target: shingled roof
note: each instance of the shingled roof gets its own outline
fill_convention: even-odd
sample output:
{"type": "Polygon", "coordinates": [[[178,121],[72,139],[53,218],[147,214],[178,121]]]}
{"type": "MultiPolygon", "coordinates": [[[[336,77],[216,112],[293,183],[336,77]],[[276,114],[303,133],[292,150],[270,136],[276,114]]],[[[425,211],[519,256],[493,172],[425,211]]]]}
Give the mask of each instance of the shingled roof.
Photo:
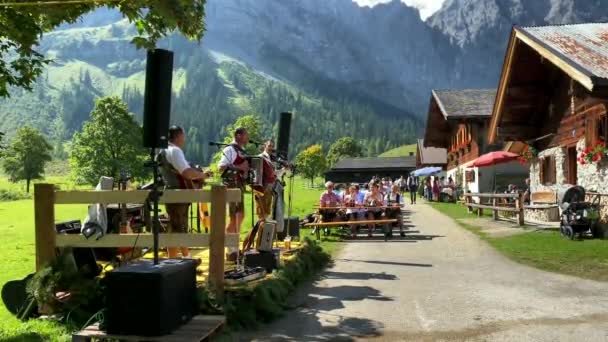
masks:
{"type": "Polygon", "coordinates": [[[436,165],[447,164],[447,149],[443,148],[429,147],[424,147],[424,139],[418,139],[418,143],[417,145],[421,163],[423,165],[436,165]]]}
{"type": "Polygon", "coordinates": [[[409,156],[407,157],[387,157],[365,158],[348,158],[340,160],[331,170],[355,170],[378,169],[411,169],[416,167],[416,160],[414,156],[409,156]]]}
{"type": "Polygon", "coordinates": [[[438,106],[441,112],[446,119],[477,118],[485,118],[491,116],[496,93],[496,89],[463,89],[461,90],[432,90],[432,95],[438,106]]]}
{"type": "Polygon", "coordinates": [[[529,27],[516,27],[515,30],[522,34],[522,37],[528,38],[532,41],[527,43],[533,47],[535,43],[546,49],[562,61],[583,74],[589,78],[593,86],[597,85],[608,86],[608,23],[586,23],[582,24],[549,26],[529,27]]]}

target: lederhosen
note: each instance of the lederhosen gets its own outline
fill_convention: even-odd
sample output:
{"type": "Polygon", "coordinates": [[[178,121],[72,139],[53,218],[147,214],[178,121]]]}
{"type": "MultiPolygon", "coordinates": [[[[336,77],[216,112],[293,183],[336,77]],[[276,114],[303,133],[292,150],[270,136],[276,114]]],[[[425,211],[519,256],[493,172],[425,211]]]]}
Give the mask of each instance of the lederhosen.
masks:
{"type": "Polygon", "coordinates": [[[263,162],[263,194],[259,195],[256,195],[257,204],[256,211],[257,215],[265,218],[269,216],[272,212],[273,191],[274,185],[277,179],[276,172],[273,165],[272,161],[265,157],[266,156],[261,155],[263,162]]]}
{"type": "MultiPolygon", "coordinates": [[[[244,199],[246,175],[239,171],[232,176],[224,178],[224,184],[229,188],[236,188],[241,190],[241,201],[238,203],[229,203],[229,213],[231,216],[237,213],[244,213],[244,199]]],[[[242,164],[246,162],[245,154],[242,148],[237,144],[233,143],[228,146],[232,148],[237,152],[237,157],[232,163],[233,166],[237,166],[242,164]]]]}
{"type": "MultiPolygon", "coordinates": [[[[188,212],[190,204],[188,203],[165,203],[165,209],[169,217],[169,226],[168,228],[169,232],[178,233],[188,233],[188,212]]],[[[157,156],[157,161],[160,165],[160,172],[167,189],[180,189],[184,188],[183,183],[180,181],[177,170],[166,160],[166,150],[162,150],[157,156]]]]}
{"type": "Polygon", "coordinates": [[[394,207],[396,208],[391,207],[391,205],[396,204],[400,204],[401,199],[401,195],[400,194],[396,194],[396,196],[395,200],[391,200],[391,196],[390,192],[387,196],[387,207],[385,213],[386,211],[386,216],[390,218],[397,218],[398,216],[401,212],[401,208],[399,207],[394,207]]]}

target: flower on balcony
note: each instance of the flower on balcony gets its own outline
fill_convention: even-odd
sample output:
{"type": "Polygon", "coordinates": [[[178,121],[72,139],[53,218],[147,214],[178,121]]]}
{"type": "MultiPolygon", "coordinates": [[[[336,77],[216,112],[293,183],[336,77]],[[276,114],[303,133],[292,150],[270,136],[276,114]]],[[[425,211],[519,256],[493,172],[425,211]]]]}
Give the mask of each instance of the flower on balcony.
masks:
{"type": "Polygon", "coordinates": [[[604,142],[600,142],[593,145],[589,146],[583,150],[584,149],[579,149],[579,155],[577,159],[578,163],[582,165],[592,164],[600,162],[603,158],[608,157],[608,150],[604,142]]]}
{"type": "Polygon", "coordinates": [[[518,160],[522,165],[525,164],[529,163],[530,161],[538,156],[538,151],[535,147],[528,145],[526,145],[520,154],[518,160]]]}

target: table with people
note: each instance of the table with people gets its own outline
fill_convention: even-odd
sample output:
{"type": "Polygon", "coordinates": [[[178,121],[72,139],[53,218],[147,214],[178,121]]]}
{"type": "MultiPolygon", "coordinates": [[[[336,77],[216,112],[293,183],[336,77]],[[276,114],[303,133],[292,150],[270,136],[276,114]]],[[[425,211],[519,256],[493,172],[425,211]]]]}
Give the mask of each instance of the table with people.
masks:
{"type": "MultiPolygon", "coordinates": [[[[319,204],[316,208],[320,217],[320,222],[326,223],[330,222],[343,223],[350,228],[350,235],[354,239],[361,229],[367,229],[368,237],[372,237],[379,228],[385,226],[390,227],[389,231],[382,231],[390,237],[392,234],[392,226],[398,226],[401,237],[405,236],[401,210],[403,202],[402,188],[398,182],[393,182],[386,178],[380,180],[375,178],[362,190],[360,184],[352,184],[347,187],[340,185],[336,187],[333,182],[329,181],[325,184],[325,190],[320,197],[319,204]]],[[[325,235],[329,235],[330,230],[328,225],[324,230],[325,235]]]]}

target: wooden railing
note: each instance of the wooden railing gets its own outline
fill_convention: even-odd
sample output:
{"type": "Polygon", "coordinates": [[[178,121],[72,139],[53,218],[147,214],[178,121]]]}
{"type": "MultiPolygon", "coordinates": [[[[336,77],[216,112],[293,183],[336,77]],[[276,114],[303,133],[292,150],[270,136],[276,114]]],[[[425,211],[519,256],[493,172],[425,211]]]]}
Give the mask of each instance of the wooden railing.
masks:
{"type": "MultiPolygon", "coordinates": [[[[92,237],[87,239],[82,235],[57,234],[55,227],[55,204],[90,204],[101,203],[106,204],[145,203],[150,191],[146,190],[122,191],[57,191],[53,184],[34,184],[35,235],[36,269],[40,269],[56,258],[56,247],[77,247],[92,248],[109,247],[113,248],[124,247],[153,247],[153,235],[149,233],[133,234],[107,234],[98,240],[92,237]]],[[[226,204],[241,201],[240,189],[228,189],[224,186],[212,186],[210,190],[165,190],[160,198],[160,203],[189,203],[202,202],[211,203],[211,227],[210,234],[171,233],[159,234],[159,247],[175,246],[186,247],[209,247],[209,286],[215,291],[217,296],[223,296],[224,282],[224,247],[239,247],[239,234],[225,234],[226,218],[226,204]]]]}
{"type": "Polygon", "coordinates": [[[498,221],[498,212],[512,212],[517,214],[519,226],[524,226],[524,210],[523,193],[507,194],[481,193],[464,193],[463,195],[465,199],[465,205],[471,213],[474,207],[477,211],[478,216],[483,216],[483,209],[489,209],[493,211],[493,219],[498,221]],[[472,202],[474,197],[479,198],[479,203],[472,202]]]}

